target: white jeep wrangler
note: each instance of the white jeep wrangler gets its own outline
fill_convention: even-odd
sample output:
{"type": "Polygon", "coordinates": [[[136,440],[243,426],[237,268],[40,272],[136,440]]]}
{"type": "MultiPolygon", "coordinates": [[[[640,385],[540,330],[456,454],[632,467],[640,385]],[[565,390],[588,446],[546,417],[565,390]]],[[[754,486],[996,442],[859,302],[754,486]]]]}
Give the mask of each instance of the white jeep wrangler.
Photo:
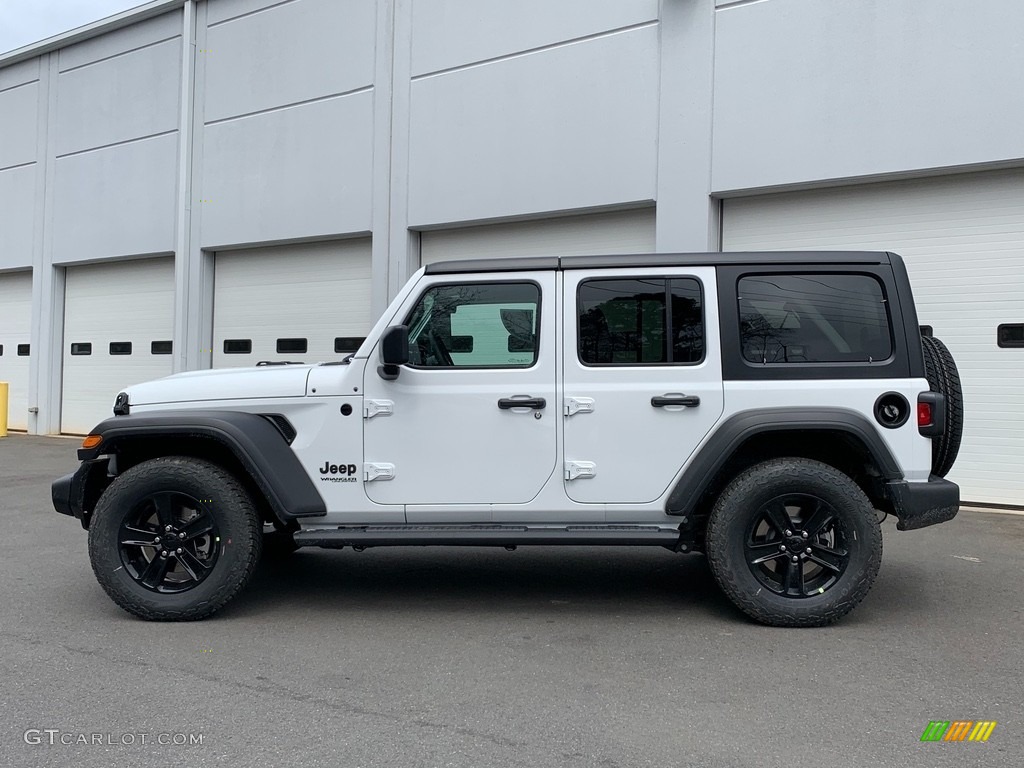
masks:
{"type": "Polygon", "coordinates": [[[758,622],[786,626],[824,625],[841,618],[867,594],[881,564],[881,513],[894,514],[902,531],[950,520],[958,510],[959,488],[943,478],[956,458],[962,425],[962,400],[956,366],[942,343],[921,335],[905,266],[895,254],[848,252],[608,256],[466,261],[432,264],[414,274],[354,356],[320,364],[264,364],[248,369],[195,371],[135,386],[118,395],[110,417],[84,439],[78,471],[53,483],[53,506],[88,528],[91,563],[101,585],[119,606],[144,619],[184,620],[205,618],[226,604],[248,581],[264,546],[333,548],[431,544],[514,547],[522,545],[659,545],[678,552],[703,552],[722,590],[758,622]]]}

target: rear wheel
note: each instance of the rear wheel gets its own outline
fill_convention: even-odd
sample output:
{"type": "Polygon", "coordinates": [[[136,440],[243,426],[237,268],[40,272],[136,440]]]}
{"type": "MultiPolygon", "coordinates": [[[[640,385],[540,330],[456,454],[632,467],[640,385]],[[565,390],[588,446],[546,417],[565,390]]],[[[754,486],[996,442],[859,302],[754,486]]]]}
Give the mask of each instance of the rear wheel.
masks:
{"type": "Polygon", "coordinates": [[[945,344],[936,338],[925,335],[922,339],[926,375],[930,390],[941,393],[944,397],[945,419],[945,429],[942,435],[932,439],[932,474],[943,478],[950,471],[956,459],[961,442],[964,417],[962,389],[957,367],[953,358],[945,344]]]}
{"type": "Polygon", "coordinates": [[[882,547],[881,532],[874,509],[862,490],[846,475],[833,467],[812,460],[794,458],[768,461],[748,469],[733,480],[718,499],[711,514],[706,535],[706,552],[711,570],[722,589],[739,608],[761,623],[786,627],[820,626],[832,623],[851,611],[870,590],[880,566],[882,547]]]}
{"type": "Polygon", "coordinates": [[[146,620],[193,620],[207,617],[225,605],[249,580],[260,554],[262,527],[253,505],[244,488],[232,475],[212,463],[188,457],[164,457],[141,463],[118,476],[98,500],[89,531],[89,553],[94,572],[105,591],[123,609],[146,620]]]}

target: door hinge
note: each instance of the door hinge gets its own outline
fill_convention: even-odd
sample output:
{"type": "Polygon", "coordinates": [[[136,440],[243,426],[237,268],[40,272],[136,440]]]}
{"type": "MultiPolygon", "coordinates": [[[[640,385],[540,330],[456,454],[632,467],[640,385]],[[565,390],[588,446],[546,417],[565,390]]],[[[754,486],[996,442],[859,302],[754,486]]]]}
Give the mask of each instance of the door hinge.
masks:
{"type": "Polygon", "coordinates": [[[573,480],[583,478],[593,478],[596,474],[596,463],[588,461],[567,461],[565,464],[565,480],[573,480]]]}
{"type": "Polygon", "coordinates": [[[367,482],[378,480],[392,480],[395,476],[395,468],[394,464],[386,463],[364,463],[364,480],[367,482]]]}
{"type": "Polygon", "coordinates": [[[587,397],[565,397],[563,405],[563,411],[565,416],[571,416],[577,413],[590,413],[594,411],[594,399],[587,397]]]}
{"type": "Polygon", "coordinates": [[[387,400],[378,400],[368,399],[364,401],[364,418],[369,419],[377,415],[388,416],[393,414],[394,410],[394,405],[393,401],[387,400]]]}

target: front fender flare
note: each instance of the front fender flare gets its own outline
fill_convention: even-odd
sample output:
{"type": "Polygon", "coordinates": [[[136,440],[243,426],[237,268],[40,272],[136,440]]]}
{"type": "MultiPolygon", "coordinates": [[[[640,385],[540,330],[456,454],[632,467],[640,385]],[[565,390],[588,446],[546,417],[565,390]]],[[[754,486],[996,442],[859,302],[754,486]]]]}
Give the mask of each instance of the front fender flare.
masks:
{"type": "Polygon", "coordinates": [[[231,452],[266,499],[276,518],[285,523],[298,518],[326,515],[326,505],[297,457],[276,427],[261,415],[235,411],[195,410],[177,410],[159,413],[118,416],[103,421],[89,433],[102,436],[103,440],[93,449],[79,449],[78,458],[83,461],[129,449],[132,439],[181,438],[213,440],[231,452]]]}

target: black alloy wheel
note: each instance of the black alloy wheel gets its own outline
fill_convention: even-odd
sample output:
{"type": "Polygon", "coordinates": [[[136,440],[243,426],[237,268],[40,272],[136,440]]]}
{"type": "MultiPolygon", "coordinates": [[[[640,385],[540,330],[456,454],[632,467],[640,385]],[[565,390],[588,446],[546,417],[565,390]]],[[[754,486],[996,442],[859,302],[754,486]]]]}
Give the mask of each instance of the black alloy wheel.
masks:
{"type": "Polygon", "coordinates": [[[163,491],[145,495],[124,518],[118,536],[121,561],[129,575],[142,586],[155,592],[174,593],[191,589],[206,579],[215,566],[221,551],[220,533],[214,517],[201,501],[186,493],[163,491]]]}
{"type": "Polygon", "coordinates": [[[196,620],[210,616],[230,601],[250,579],[261,553],[263,524],[251,497],[242,482],[225,468],[201,459],[185,456],[170,456],[146,460],[120,473],[100,496],[89,521],[89,553],[93,571],[104,590],[121,608],[143,619],[169,621],[196,620]]]}
{"type": "Polygon", "coordinates": [[[757,581],[776,594],[792,598],[803,598],[824,593],[838,582],[847,568],[850,556],[846,544],[846,535],[834,508],[825,500],[811,494],[788,494],[776,497],[765,504],[755,513],[747,532],[745,547],[746,561],[757,581]]]}
{"type": "Polygon", "coordinates": [[[711,512],[705,538],[705,550],[714,578],[733,603],[756,621],[773,626],[797,627],[820,626],[835,622],[854,608],[870,590],[881,563],[882,539],[878,516],[863,490],[851,477],[835,467],[806,458],[775,458],[753,466],[734,477],[720,494],[711,512]]]}

